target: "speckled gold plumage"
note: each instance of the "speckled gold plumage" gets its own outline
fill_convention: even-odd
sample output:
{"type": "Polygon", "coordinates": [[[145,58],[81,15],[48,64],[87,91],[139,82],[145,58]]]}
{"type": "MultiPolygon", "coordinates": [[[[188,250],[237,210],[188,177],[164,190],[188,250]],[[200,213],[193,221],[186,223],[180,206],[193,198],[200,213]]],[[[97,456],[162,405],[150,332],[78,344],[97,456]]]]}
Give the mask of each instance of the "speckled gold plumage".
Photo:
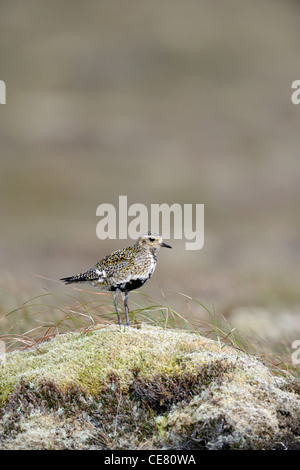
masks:
{"type": "Polygon", "coordinates": [[[126,324],[129,324],[128,313],[128,295],[129,291],[139,288],[150,279],[155,269],[157,261],[157,253],[160,247],[172,248],[164,242],[160,236],[148,232],[148,233],[140,237],[135,244],[116,251],[106,256],[92,268],[84,272],[77,275],[60,279],[66,284],[75,283],[87,283],[95,287],[99,287],[106,290],[114,292],[114,303],[120,324],[120,318],[118,312],[117,299],[117,295],[120,291],[123,295],[124,304],[125,308],[126,324]]]}

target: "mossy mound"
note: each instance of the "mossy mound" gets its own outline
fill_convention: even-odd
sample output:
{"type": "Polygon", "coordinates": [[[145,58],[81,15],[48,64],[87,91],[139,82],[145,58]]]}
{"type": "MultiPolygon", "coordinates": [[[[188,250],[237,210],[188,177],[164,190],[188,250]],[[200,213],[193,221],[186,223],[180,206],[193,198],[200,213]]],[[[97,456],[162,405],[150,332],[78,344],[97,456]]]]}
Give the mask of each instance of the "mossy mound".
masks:
{"type": "Polygon", "coordinates": [[[123,332],[113,325],[95,328],[82,335],[78,333],[59,335],[34,349],[9,353],[4,364],[0,365],[0,449],[216,449],[239,448],[245,449],[270,448],[279,440],[296,440],[300,432],[300,404],[299,385],[291,378],[280,378],[273,376],[270,370],[257,359],[232,348],[193,333],[144,325],[139,328],[129,327],[123,332]]]}

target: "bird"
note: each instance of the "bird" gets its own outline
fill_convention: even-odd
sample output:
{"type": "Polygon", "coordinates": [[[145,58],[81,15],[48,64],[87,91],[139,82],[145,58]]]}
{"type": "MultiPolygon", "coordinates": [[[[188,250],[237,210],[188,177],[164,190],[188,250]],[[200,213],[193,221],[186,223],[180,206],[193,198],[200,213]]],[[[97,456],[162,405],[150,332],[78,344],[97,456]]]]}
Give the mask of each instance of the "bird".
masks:
{"type": "Polygon", "coordinates": [[[139,237],[134,244],[118,250],[106,256],[90,269],[77,275],[59,279],[66,284],[77,283],[85,283],[113,293],[114,299],[114,305],[118,319],[119,327],[122,323],[118,308],[118,296],[120,292],[123,298],[125,317],[125,326],[130,325],[129,319],[128,300],[128,296],[130,291],[140,288],[150,279],[153,274],[157,264],[157,257],[160,247],[173,248],[164,242],[161,236],[150,231],[139,237]]]}

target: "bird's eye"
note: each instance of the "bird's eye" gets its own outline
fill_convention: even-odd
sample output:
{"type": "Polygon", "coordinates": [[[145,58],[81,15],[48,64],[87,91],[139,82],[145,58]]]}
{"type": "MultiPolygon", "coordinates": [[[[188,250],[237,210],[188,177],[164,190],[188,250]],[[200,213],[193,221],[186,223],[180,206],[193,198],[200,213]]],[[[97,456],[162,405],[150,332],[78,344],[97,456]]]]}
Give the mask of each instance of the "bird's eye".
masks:
{"type": "Polygon", "coordinates": [[[149,241],[152,242],[156,241],[155,240],[155,238],[151,237],[149,237],[149,241]]]}

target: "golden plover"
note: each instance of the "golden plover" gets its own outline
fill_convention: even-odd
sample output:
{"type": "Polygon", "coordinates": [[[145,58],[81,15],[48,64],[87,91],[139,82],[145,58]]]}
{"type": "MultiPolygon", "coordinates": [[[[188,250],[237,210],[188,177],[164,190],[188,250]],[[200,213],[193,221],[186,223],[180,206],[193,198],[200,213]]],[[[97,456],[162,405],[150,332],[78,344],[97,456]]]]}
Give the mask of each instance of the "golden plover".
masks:
{"type": "Polygon", "coordinates": [[[129,325],[128,304],[128,297],[129,291],[139,288],[150,279],[155,269],[157,262],[157,253],[160,247],[172,248],[171,246],[163,242],[162,238],[158,235],[149,232],[143,235],[137,240],[135,244],[116,251],[106,256],[93,267],[87,271],[74,276],[64,278],[60,279],[66,284],[75,283],[86,283],[96,287],[100,287],[105,290],[113,292],[114,298],[114,304],[118,318],[119,326],[121,323],[120,316],[118,310],[118,295],[121,291],[123,297],[126,325],[129,325]]]}

